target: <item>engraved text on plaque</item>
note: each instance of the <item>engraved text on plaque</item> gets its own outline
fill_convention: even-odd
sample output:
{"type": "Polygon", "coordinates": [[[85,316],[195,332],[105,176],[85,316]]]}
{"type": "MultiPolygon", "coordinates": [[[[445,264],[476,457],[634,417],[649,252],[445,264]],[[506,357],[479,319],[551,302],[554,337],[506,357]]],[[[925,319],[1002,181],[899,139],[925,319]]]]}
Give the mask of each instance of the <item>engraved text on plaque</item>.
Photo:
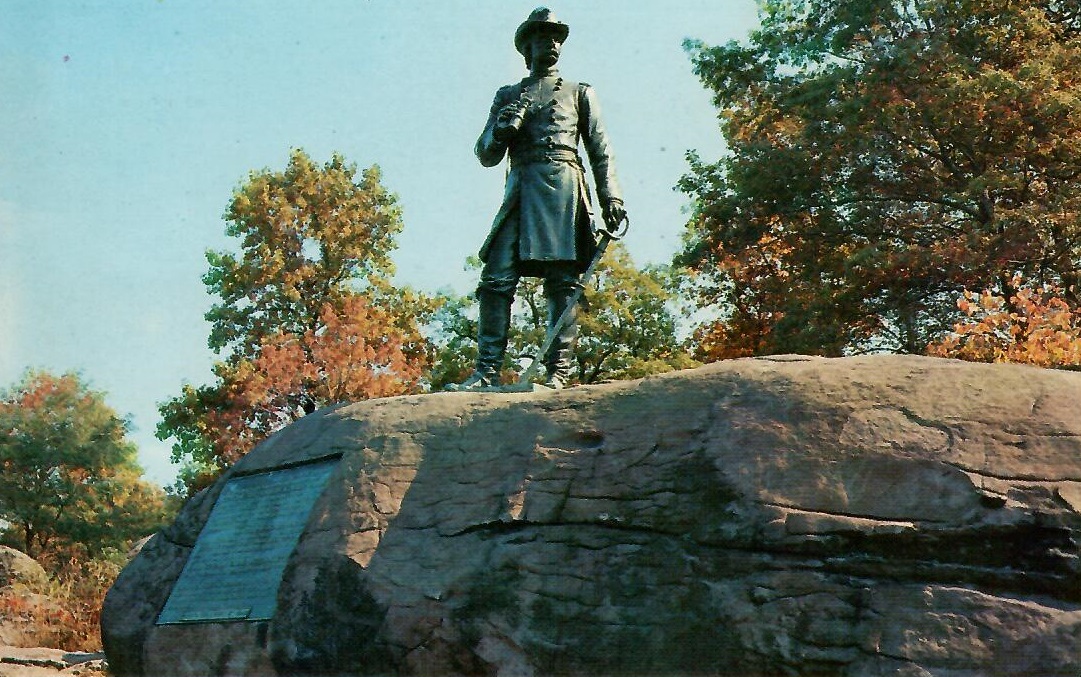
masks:
{"type": "Polygon", "coordinates": [[[157,621],[162,624],[214,621],[270,619],[274,613],[278,588],[287,559],[294,549],[316,499],[320,494],[337,461],[329,461],[276,470],[230,479],[222,491],[157,621]]]}

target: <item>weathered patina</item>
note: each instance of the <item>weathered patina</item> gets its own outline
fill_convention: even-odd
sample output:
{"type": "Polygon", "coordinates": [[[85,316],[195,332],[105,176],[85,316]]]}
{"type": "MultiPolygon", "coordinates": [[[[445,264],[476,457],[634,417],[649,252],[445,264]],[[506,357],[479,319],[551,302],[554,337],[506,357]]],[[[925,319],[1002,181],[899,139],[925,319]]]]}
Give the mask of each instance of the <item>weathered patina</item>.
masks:
{"type": "MultiPolygon", "coordinates": [[[[570,28],[546,8],[538,8],[517,28],[514,42],[531,72],[524,79],[498,89],[485,126],[474,150],[484,166],[497,166],[507,156],[510,164],[503,200],[479,255],[484,264],[477,292],[480,308],[477,367],[472,377],[452,389],[486,388],[499,384],[515,290],[522,276],[543,277],[550,324],[570,305],[582,271],[588,266],[596,247],[593,229],[593,204],[579,147],[584,147],[603,214],[604,228],[615,229],[626,216],[615,172],[611,146],[601,118],[598,97],[591,85],[565,80],[555,68],[570,28]]],[[[560,388],[567,380],[578,329],[572,313],[544,358],[547,371],[546,386],[560,388]]]]}

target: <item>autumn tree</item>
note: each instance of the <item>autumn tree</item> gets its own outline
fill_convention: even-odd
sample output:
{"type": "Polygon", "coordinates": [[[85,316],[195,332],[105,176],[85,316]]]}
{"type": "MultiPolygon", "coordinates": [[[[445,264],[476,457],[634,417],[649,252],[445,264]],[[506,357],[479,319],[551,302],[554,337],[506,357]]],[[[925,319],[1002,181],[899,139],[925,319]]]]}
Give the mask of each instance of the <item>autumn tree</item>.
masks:
{"type": "MultiPolygon", "coordinates": [[[[679,339],[678,325],[681,308],[677,292],[677,277],[668,265],[637,268],[624,246],[616,242],[609,248],[588,286],[578,315],[579,339],[575,355],[574,383],[585,383],[633,378],[697,365],[679,339]]],[[[439,349],[431,377],[433,389],[459,381],[472,371],[476,355],[476,324],[475,305],[470,297],[450,296],[436,315],[439,349]]],[[[507,353],[511,356],[533,356],[544,339],[547,325],[547,307],[540,279],[523,277],[516,297],[507,353]]],[[[523,358],[519,364],[509,364],[505,376],[515,378],[515,369],[528,365],[528,358],[523,358]]]]}
{"type": "Polygon", "coordinates": [[[226,212],[227,234],[239,239],[240,252],[208,252],[209,271],[203,279],[210,293],[220,299],[205,316],[211,324],[209,346],[225,358],[214,366],[214,383],[201,387],[185,386],[179,396],[162,404],[158,438],[174,440],[173,462],[187,462],[181,478],[191,488],[201,485],[249,451],[255,444],[297,418],[329,404],[415,391],[429,362],[429,349],[419,325],[433,309],[431,301],[416,293],[392,286],[393,265],[390,256],[403,225],[396,197],[382,186],[377,166],[360,172],[337,154],[321,167],[297,149],[283,172],[256,171],[235,192],[226,212]]]}
{"type": "Polygon", "coordinates": [[[74,373],[57,376],[42,372],[32,372],[16,385],[0,393],[0,526],[6,539],[32,556],[62,552],[94,556],[109,548],[124,548],[132,541],[151,533],[165,520],[164,491],[142,479],[135,445],[127,439],[129,424],[104,402],[104,394],[89,389],[74,373]]]}
{"type": "Polygon", "coordinates": [[[966,291],[957,304],[965,316],[949,334],[929,346],[928,353],[935,356],[959,358],[971,361],[1024,363],[1042,367],[1081,368],[1081,310],[1071,307],[1063,298],[1062,290],[1051,286],[1035,288],[1028,286],[1018,277],[1010,282],[1016,293],[1008,299],[986,290],[981,292],[966,291]]]}
{"type": "Polygon", "coordinates": [[[797,0],[762,3],[762,25],[746,42],[715,46],[688,42],[696,73],[713,93],[729,153],[713,164],[691,155],[691,170],[680,185],[695,201],[687,243],[679,261],[693,267],[700,303],[715,310],[715,319],[699,329],[700,351],[704,358],[788,352],[836,355],[871,350],[919,353],[963,318],[956,302],[965,290],[984,290],[1003,299],[1008,313],[1021,284],[1037,288],[1053,284],[1071,308],[1078,307],[1081,254],[1081,16],[1077,3],[1054,0],[797,0]]]}

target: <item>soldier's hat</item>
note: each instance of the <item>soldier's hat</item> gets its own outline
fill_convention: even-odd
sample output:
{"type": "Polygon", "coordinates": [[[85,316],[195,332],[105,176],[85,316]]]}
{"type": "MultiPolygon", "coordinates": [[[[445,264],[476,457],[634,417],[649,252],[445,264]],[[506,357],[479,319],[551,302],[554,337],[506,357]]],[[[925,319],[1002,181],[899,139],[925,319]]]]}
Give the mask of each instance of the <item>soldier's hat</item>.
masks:
{"type": "Polygon", "coordinates": [[[531,32],[543,25],[554,26],[560,34],[560,42],[565,41],[569,33],[569,26],[558,20],[553,12],[545,7],[538,7],[532,11],[526,20],[517,28],[514,38],[514,44],[518,52],[526,56],[526,41],[531,32]]]}

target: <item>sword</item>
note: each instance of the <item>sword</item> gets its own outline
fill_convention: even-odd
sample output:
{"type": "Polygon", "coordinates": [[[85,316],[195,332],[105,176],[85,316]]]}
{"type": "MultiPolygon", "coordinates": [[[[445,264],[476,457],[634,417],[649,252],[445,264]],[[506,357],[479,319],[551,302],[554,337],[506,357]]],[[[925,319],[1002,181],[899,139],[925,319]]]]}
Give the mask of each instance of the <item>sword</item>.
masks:
{"type": "Polygon", "coordinates": [[[620,223],[616,225],[615,230],[602,229],[600,241],[588,266],[580,279],[575,292],[556,322],[550,325],[539,351],[536,355],[525,354],[521,357],[533,358],[531,363],[515,383],[499,389],[505,392],[527,392],[533,389],[532,379],[536,376],[540,368],[543,356],[547,354],[552,344],[569,320],[583,295],[586,287],[594,275],[597,267],[610,243],[622,239],[629,228],[629,218],[625,215],[620,223]]]}

